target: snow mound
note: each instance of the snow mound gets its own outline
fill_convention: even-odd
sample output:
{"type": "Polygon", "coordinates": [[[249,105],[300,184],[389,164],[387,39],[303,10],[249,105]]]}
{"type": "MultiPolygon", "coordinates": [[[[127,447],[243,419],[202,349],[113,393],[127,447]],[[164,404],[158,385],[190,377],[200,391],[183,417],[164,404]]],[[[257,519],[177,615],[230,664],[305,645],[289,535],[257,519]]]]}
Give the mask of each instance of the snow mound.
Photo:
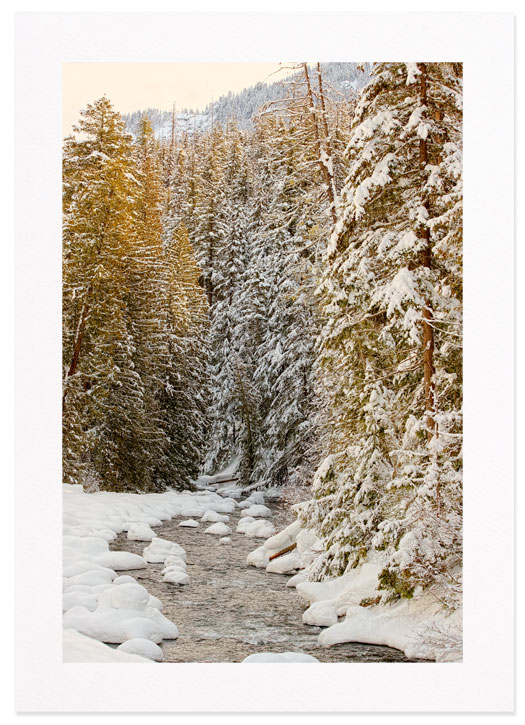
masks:
{"type": "Polygon", "coordinates": [[[269,562],[265,570],[270,573],[287,574],[295,571],[300,568],[300,556],[294,549],[294,551],[276,558],[269,562]]]}
{"type": "Polygon", "coordinates": [[[254,520],[247,525],[244,529],[245,536],[249,538],[267,538],[275,533],[275,529],[274,525],[270,522],[266,520],[254,520]]]}
{"type": "Polygon", "coordinates": [[[117,571],[137,569],[142,569],[147,567],[147,564],[144,558],[136,554],[123,551],[109,551],[96,557],[97,563],[117,571]]]}
{"type": "Polygon", "coordinates": [[[229,537],[223,537],[221,538],[220,538],[218,543],[221,544],[231,543],[231,538],[229,537]]]}
{"type": "Polygon", "coordinates": [[[264,547],[269,550],[279,551],[294,544],[301,529],[300,522],[297,520],[291,524],[280,532],[270,538],[265,542],[264,547]]]}
{"type": "Polygon", "coordinates": [[[207,510],[201,518],[201,522],[220,522],[227,523],[230,517],[225,514],[221,514],[213,510],[207,510]]]}
{"type": "Polygon", "coordinates": [[[124,583],[112,586],[100,593],[96,610],[92,611],[83,606],[74,606],[66,612],[63,620],[64,628],[72,628],[88,636],[103,642],[120,644],[137,636],[158,643],[164,638],[175,639],[178,635],[178,629],[155,607],[149,606],[150,596],[146,589],[138,584],[124,583]]]}
{"type": "Polygon", "coordinates": [[[143,556],[146,562],[151,563],[164,563],[169,555],[185,555],[184,549],[177,543],[156,537],[152,541],[150,545],[144,549],[143,556]]]}
{"type": "Polygon", "coordinates": [[[254,504],[244,509],[241,514],[241,517],[250,516],[256,518],[269,518],[272,516],[272,512],[270,508],[264,505],[260,504],[254,504]]]}
{"type": "Polygon", "coordinates": [[[226,536],[231,533],[231,528],[226,525],[227,524],[220,522],[216,522],[206,529],[204,533],[209,534],[222,536],[226,536]]]}
{"type": "Polygon", "coordinates": [[[250,655],[243,660],[243,662],[269,662],[292,663],[309,663],[320,662],[315,657],[299,652],[285,652],[281,653],[263,652],[250,655]]]}
{"type": "Polygon", "coordinates": [[[128,528],[127,537],[128,540],[145,541],[150,541],[157,536],[148,524],[140,523],[131,523],[128,528]]]}
{"type": "Polygon", "coordinates": [[[162,649],[159,646],[147,639],[139,638],[134,638],[127,641],[117,647],[117,651],[123,652],[129,654],[136,655],[156,661],[161,661],[163,657],[162,649]]]}
{"type": "Polygon", "coordinates": [[[179,523],[179,527],[184,527],[195,528],[199,526],[199,522],[193,519],[189,519],[179,523]]]}
{"type": "Polygon", "coordinates": [[[163,581],[167,583],[178,585],[184,585],[188,584],[190,580],[188,575],[185,572],[174,566],[171,566],[164,570],[163,581]]]}
{"type": "Polygon", "coordinates": [[[266,568],[269,562],[269,553],[263,545],[248,554],[246,561],[247,566],[253,566],[257,568],[266,568]]]}
{"type": "Polygon", "coordinates": [[[302,620],[304,624],[316,626],[328,627],[337,623],[338,621],[337,610],[334,602],[329,600],[323,600],[312,604],[302,615],[302,620]]]}
{"type": "Polygon", "coordinates": [[[151,663],[151,659],[141,656],[138,654],[121,651],[120,648],[114,649],[105,644],[97,640],[82,634],[73,629],[67,629],[63,631],[63,652],[62,661],[67,663],[76,662],[132,662],[151,663]]]}
{"type": "Polygon", "coordinates": [[[245,517],[240,519],[236,528],[236,532],[239,533],[245,533],[247,529],[250,524],[256,521],[256,519],[252,517],[248,516],[245,517]]]}
{"type": "Polygon", "coordinates": [[[304,571],[300,571],[294,575],[287,581],[286,586],[289,587],[295,587],[299,584],[307,580],[307,573],[304,571]]]}

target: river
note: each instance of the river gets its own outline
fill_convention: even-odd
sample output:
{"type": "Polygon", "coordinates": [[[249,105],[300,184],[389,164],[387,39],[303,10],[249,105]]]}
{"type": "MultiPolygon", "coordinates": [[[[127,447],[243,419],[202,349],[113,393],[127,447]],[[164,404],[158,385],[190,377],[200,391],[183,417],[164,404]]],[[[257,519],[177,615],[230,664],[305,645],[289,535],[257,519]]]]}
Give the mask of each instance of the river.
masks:
{"type": "MultiPolygon", "coordinates": [[[[277,652],[298,651],[313,655],[322,662],[409,662],[402,652],[388,647],[353,643],[347,643],[325,648],[317,646],[317,636],[321,628],[302,624],[301,617],[306,605],[295,589],[285,586],[291,575],[272,574],[245,564],[248,553],[264,542],[235,532],[240,512],[238,508],[230,517],[231,543],[219,543],[218,536],[203,533],[210,523],[201,523],[198,528],[179,527],[181,518],[176,518],[156,528],[156,536],[176,542],[186,550],[189,584],[181,587],[162,582],[162,564],[148,564],[147,569],[126,571],[163,602],[163,613],[178,626],[180,634],[177,640],[162,642],[163,662],[240,662],[249,654],[265,651],[277,652]]],[[[121,534],[111,545],[112,550],[124,550],[141,554],[147,543],[127,540],[126,534],[121,534]]],[[[290,512],[281,505],[271,505],[276,532],[291,522],[290,512]]]]}

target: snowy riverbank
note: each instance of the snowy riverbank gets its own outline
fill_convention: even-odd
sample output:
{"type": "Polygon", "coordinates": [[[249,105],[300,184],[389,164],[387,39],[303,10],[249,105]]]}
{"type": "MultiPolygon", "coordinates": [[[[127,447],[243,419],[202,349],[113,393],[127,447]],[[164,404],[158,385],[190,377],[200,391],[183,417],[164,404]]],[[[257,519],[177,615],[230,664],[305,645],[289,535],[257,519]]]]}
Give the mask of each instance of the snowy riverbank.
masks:
{"type": "MultiPolygon", "coordinates": [[[[277,533],[264,494],[255,491],[243,499],[243,491],[231,484],[223,485],[218,493],[212,477],[205,478],[195,492],[168,492],[160,494],[86,493],[80,487],[64,485],[64,661],[166,661],[166,652],[174,652],[175,661],[191,661],[194,647],[191,638],[204,643],[205,660],[225,651],[237,661],[276,661],[285,654],[284,645],[304,659],[311,650],[324,661],[392,661],[400,658],[363,645],[339,644],[353,642],[395,647],[411,659],[456,660],[460,656],[457,648],[450,648],[451,636],[460,641],[457,616],[445,619],[437,605],[420,598],[385,607],[361,607],[359,602],[376,595],[377,566],[369,565],[337,579],[318,583],[305,581],[305,569],[322,549],[322,542],[295,521],[277,533]],[[225,617],[225,627],[216,626],[217,632],[208,632],[210,612],[203,612],[207,605],[225,617]],[[296,545],[291,551],[270,561],[271,556],[284,548],[296,545]],[[251,539],[265,539],[264,544],[251,551],[251,539]],[[240,601],[227,589],[229,577],[240,601]],[[184,631],[179,645],[180,620],[184,631]],[[255,573],[252,566],[269,572],[255,573]],[[261,645],[271,651],[266,655],[261,645]]],[[[274,522],[282,528],[285,519],[274,522]]]]}

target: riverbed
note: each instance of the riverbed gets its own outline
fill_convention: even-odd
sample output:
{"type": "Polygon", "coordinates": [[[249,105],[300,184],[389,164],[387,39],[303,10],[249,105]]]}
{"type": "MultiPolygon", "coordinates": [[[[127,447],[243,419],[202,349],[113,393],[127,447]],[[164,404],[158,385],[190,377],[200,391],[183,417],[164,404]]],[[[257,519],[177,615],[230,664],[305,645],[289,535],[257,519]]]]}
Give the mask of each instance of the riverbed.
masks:
{"type": "MultiPolygon", "coordinates": [[[[306,605],[295,589],[285,585],[291,575],[273,574],[245,564],[248,553],[263,544],[264,540],[249,538],[235,531],[241,512],[237,508],[227,524],[232,530],[231,543],[220,543],[218,536],[203,533],[210,523],[200,523],[198,528],[179,527],[182,517],[175,518],[154,529],[157,536],[180,544],[187,553],[187,571],[191,581],[188,585],[176,586],[162,581],[163,564],[148,564],[147,569],[126,571],[163,603],[163,613],[178,626],[180,634],[177,640],[162,642],[163,662],[240,662],[250,654],[266,651],[276,652],[299,651],[312,655],[323,662],[410,662],[402,652],[388,647],[354,643],[347,643],[327,648],[317,646],[317,637],[322,628],[302,624],[301,618],[306,605]]],[[[148,543],[127,540],[126,534],[120,534],[110,547],[114,550],[123,550],[141,554],[148,543]]],[[[278,532],[291,521],[291,513],[278,503],[271,505],[275,527],[278,532]]]]}

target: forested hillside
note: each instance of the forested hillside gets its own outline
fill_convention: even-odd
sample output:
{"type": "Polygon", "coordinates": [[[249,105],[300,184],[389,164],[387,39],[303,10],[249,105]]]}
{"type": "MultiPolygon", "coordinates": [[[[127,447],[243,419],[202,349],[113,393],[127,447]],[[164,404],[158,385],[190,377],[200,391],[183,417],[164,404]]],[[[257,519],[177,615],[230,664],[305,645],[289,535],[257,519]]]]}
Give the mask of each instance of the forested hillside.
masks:
{"type": "Polygon", "coordinates": [[[213,474],[237,460],[241,485],[250,489],[276,488],[294,507],[299,521],[323,543],[305,571],[312,582],[337,577],[381,556],[377,598],[366,605],[409,599],[428,591],[450,611],[460,605],[462,540],[462,68],[456,63],[382,63],[342,64],[299,64],[284,85],[262,85],[218,100],[202,114],[137,113],[124,119],[105,96],[88,106],[64,146],[63,481],[92,490],[139,492],[191,489],[198,474],[213,474]]]}

